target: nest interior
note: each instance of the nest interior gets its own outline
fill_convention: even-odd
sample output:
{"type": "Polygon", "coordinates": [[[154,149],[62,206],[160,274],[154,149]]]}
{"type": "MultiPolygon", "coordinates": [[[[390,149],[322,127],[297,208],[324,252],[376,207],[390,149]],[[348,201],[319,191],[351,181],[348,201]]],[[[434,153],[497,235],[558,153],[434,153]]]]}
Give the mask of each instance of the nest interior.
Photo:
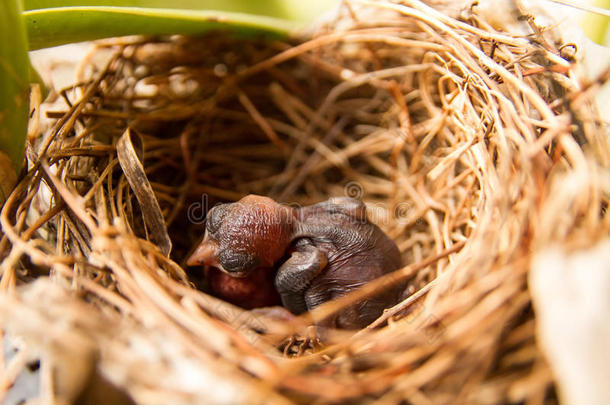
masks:
{"type": "Polygon", "coordinates": [[[541,249],[555,242],[572,248],[591,244],[609,230],[608,191],[600,179],[610,162],[606,135],[591,103],[590,93],[602,82],[580,79],[577,63],[564,59],[563,46],[539,31],[523,38],[497,31],[477,15],[475,7],[454,20],[416,1],[384,2],[356,6],[346,2],[338,16],[305,39],[289,43],[267,38],[238,38],[221,33],[201,38],[130,39],[99,44],[99,51],[112,55],[104,69],[88,64],[84,81],[60,93],[66,106],[46,112],[55,122],[42,137],[34,129],[28,156],[31,167],[2,210],[2,290],[30,285],[0,299],[6,331],[23,336],[27,344],[11,362],[14,377],[29,356],[42,356],[41,395],[73,398],[86,386],[67,369],[95,369],[139,403],[327,403],[340,401],[423,404],[440,403],[553,403],[556,399],[552,373],[535,339],[535,318],[527,283],[530,259],[541,249]],[[219,201],[234,201],[249,193],[265,195],[286,203],[304,205],[343,195],[365,200],[370,218],[398,243],[405,267],[367,290],[317,308],[298,322],[284,323],[255,315],[208,295],[200,271],[183,268],[187,254],[202,236],[206,211],[219,201]],[[408,279],[410,296],[386,312],[369,328],[353,333],[339,332],[326,345],[311,347],[305,326],[386,285],[408,279]],[[74,384],[47,383],[63,376],[74,384]]]}

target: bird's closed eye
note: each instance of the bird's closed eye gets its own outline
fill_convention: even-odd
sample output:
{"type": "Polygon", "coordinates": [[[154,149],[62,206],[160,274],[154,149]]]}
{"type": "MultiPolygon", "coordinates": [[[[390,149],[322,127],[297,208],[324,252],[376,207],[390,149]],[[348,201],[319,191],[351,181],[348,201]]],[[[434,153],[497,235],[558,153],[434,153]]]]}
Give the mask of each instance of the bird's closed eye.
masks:
{"type": "Polygon", "coordinates": [[[221,204],[215,206],[208,212],[208,216],[206,220],[206,228],[209,232],[213,234],[217,232],[225,217],[227,213],[228,207],[229,209],[229,204],[221,204]]]}
{"type": "Polygon", "coordinates": [[[259,264],[259,260],[254,256],[249,254],[243,253],[231,253],[221,252],[218,257],[218,261],[222,268],[228,272],[244,272],[249,271],[255,268],[259,264]]]}

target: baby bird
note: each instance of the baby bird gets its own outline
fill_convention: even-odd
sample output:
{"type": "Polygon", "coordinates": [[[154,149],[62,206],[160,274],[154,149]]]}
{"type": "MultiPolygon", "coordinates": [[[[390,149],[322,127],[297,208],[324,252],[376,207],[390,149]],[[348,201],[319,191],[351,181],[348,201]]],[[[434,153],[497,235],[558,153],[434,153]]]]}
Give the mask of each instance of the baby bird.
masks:
{"type": "MultiPolygon", "coordinates": [[[[368,220],[364,202],[348,197],[340,197],[309,206],[295,208],[277,203],[268,197],[248,195],[237,202],[217,205],[208,212],[205,237],[189,258],[186,264],[211,266],[234,278],[237,285],[225,277],[228,289],[237,301],[273,301],[267,295],[272,294],[271,279],[280,297],[283,306],[294,314],[300,314],[360,287],[369,281],[395,270],[401,266],[400,254],[394,242],[379,228],[368,220]]],[[[383,310],[398,302],[402,288],[396,287],[357,303],[324,321],[321,326],[349,329],[362,328],[380,316],[383,310]]],[[[217,285],[216,289],[222,292],[223,286],[217,285]]]]}

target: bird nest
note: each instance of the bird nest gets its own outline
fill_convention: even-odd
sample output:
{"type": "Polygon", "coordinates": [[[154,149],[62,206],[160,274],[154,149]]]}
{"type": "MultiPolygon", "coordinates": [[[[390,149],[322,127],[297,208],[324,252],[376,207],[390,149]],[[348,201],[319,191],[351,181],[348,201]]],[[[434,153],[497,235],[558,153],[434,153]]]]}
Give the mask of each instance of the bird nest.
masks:
{"type": "Polygon", "coordinates": [[[217,33],[204,38],[127,39],[98,44],[98,52],[110,55],[104,68],[87,65],[87,79],[60,93],[65,105],[48,110],[52,128],[29,141],[28,170],[2,211],[1,319],[6,332],[25,342],[7,364],[7,388],[30,359],[41,357],[39,396],[70,401],[94,391],[95,382],[103,379],[138,403],[379,403],[539,403],[556,401],[554,377],[536,341],[535,320],[527,279],[532,257],[545,246],[557,243],[569,249],[591,244],[610,229],[607,213],[608,185],[600,180],[610,163],[610,152],[590,96],[606,77],[591,81],[580,78],[580,66],[565,52],[574,48],[555,41],[533,24],[531,36],[515,36],[493,29],[473,8],[452,19],[416,1],[345,4],[336,19],[320,26],[307,38],[289,43],[269,38],[242,38],[217,33]],[[351,196],[367,202],[369,218],[397,242],[405,267],[333,302],[329,302],[294,320],[281,321],[252,313],[207,294],[202,270],[184,268],[185,258],[202,236],[206,211],[218,202],[236,200],[248,194],[266,195],[284,203],[306,205],[335,196],[351,196]],[[320,343],[308,327],[358,300],[407,280],[408,296],[363,331],[334,331],[320,343]]]}

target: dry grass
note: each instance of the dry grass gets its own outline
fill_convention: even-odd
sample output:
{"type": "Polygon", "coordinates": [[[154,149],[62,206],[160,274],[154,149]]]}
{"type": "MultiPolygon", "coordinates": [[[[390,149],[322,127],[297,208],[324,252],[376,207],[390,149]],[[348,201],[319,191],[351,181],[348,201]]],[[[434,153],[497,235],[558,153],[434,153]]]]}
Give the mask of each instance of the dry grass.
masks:
{"type": "MultiPolygon", "coordinates": [[[[328,403],[333,402],[434,404],[455,403],[554,403],[553,377],[535,341],[534,316],[526,280],[531,258],[543,246],[558,243],[571,248],[590,244],[609,231],[608,205],[610,156],[606,126],[591,107],[590,96],[606,77],[591,82],[579,78],[579,65],[560,58],[560,45],[542,36],[517,37],[496,31],[471,12],[462,22],[437,13],[418,2],[355,1],[344,7],[339,18],[297,44],[219,36],[108,43],[99,46],[115,53],[107,67],[65,92],[66,110],[49,113],[56,125],[30,150],[30,170],[5,205],[0,219],[3,228],[0,309],[6,330],[25,337],[27,354],[42,355],[42,396],[71,398],[77,390],[52,385],[53,376],[67,374],[61,364],[91,363],[140,403],[328,403]],[[179,267],[202,233],[205,207],[251,193],[266,195],[291,204],[309,204],[336,195],[350,195],[368,202],[370,216],[397,242],[407,267],[351,296],[321,306],[294,323],[285,324],[254,316],[193,288],[202,276],[179,267]],[[325,346],[312,351],[303,340],[308,324],[399,278],[412,278],[413,295],[390,310],[372,326],[355,334],[337,331],[325,346]],[[141,150],[146,178],[137,177],[141,150]],[[51,281],[33,281],[49,274],[51,281]]],[[[15,375],[26,354],[5,365],[15,375]]]]}

